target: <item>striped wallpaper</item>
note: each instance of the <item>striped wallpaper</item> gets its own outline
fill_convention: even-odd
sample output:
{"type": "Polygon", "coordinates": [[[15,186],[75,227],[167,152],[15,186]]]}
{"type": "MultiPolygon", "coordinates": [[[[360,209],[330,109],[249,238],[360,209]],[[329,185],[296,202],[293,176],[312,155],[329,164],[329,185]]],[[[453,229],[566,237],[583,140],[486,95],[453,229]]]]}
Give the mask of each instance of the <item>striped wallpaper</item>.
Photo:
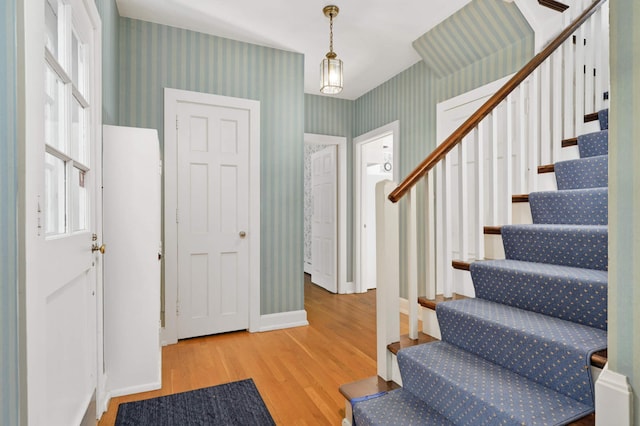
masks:
{"type": "Polygon", "coordinates": [[[0,51],[0,425],[19,425],[18,376],[18,330],[17,293],[18,288],[17,273],[17,178],[17,123],[16,118],[17,100],[16,96],[17,76],[17,44],[16,37],[17,7],[16,0],[5,0],[0,7],[0,18],[2,22],[0,33],[0,51]]]}
{"type": "Polygon", "coordinates": [[[112,125],[117,125],[119,117],[118,111],[119,105],[119,73],[120,69],[119,64],[119,24],[120,18],[115,0],[95,0],[102,22],[102,78],[103,124],[112,125]]]}
{"type": "MultiPolygon", "coordinates": [[[[400,124],[398,165],[401,177],[407,175],[435,146],[436,99],[435,94],[436,80],[433,73],[424,62],[419,62],[361,97],[355,101],[354,137],[358,136],[397,120],[400,124]]],[[[423,262],[419,274],[419,281],[424,282],[425,272],[423,262]]],[[[406,297],[406,284],[401,284],[400,292],[402,297],[406,297]]],[[[401,268],[401,283],[406,283],[404,268],[401,268]]],[[[405,258],[404,241],[401,241],[401,258],[405,258]]],[[[419,241],[419,248],[420,254],[424,252],[423,242],[419,241]]],[[[401,217],[404,218],[404,203],[401,202],[401,217]]],[[[401,219],[401,231],[403,235],[405,222],[401,219]]],[[[420,223],[419,233],[424,232],[420,223]]]]}
{"type": "Polygon", "coordinates": [[[635,424],[640,424],[640,309],[640,263],[640,195],[640,151],[640,122],[637,118],[640,114],[640,31],[637,24],[640,20],[640,3],[636,0],[619,0],[610,2],[611,66],[611,94],[609,164],[609,287],[608,351],[609,368],[628,377],[634,390],[634,408],[635,424]]]}
{"type": "Polygon", "coordinates": [[[498,52],[503,52],[508,57],[511,49],[516,48],[521,40],[528,38],[533,47],[533,34],[530,26],[519,10],[515,3],[507,2],[500,0],[476,0],[471,2],[418,39],[414,41],[413,46],[437,77],[443,77],[457,72],[498,52]]]}
{"type": "Polygon", "coordinates": [[[303,303],[303,150],[304,116],[303,55],[240,42],[167,26],[124,18],[120,18],[119,125],[156,128],[163,144],[163,88],[167,87],[258,100],[261,104],[261,315],[305,309],[303,303]]]}
{"type": "Polygon", "coordinates": [[[347,281],[349,282],[353,280],[353,222],[353,183],[352,166],[353,162],[352,137],[352,129],[354,118],[354,101],[346,100],[325,96],[305,94],[305,133],[309,133],[336,136],[342,136],[347,138],[347,257],[347,281]]]}
{"type": "Polygon", "coordinates": [[[509,46],[448,75],[441,78],[438,85],[437,98],[439,102],[459,95],[508,75],[516,72],[524,66],[534,55],[534,43],[533,30],[530,37],[525,37],[509,46]]]}
{"type": "MultiPolygon", "coordinates": [[[[513,9],[514,5],[508,5],[505,12],[501,1],[491,0],[478,0],[457,12],[440,25],[416,41],[414,45],[419,52],[422,47],[424,54],[434,40],[446,40],[446,50],[414,65],[356,100],[353,137],[358,136],[395,120],[400,120],[400,157],[399,164],[401,176],[405,176],[442,141],[436,141],[436,107],[437,103],[486,84],[518,70],[533,54],[533,32],[528,24],[514,29],[499,31],[500,37],[490,32],[493,36],[473,55],[467,55],[465,33],[459,31],[460,22],[472,22],[481,28],[484,24],[476,23],[484,20],[489,9],[493,16],[501,16],[510,21],[520,23],[523,19],[518,11],[513,9]],[[510,44],[504,45],[512,35],[516,40],[510,44]]],[[[424,282],[426,273],[422,263],[419,275],[420,282],[424,282]]],[[[419,258],[423,258],[424,242],[419,240],[419,258]]],[[[404,242],[401,242],[401,257],[404,257],[404,242]]],[[[406,295],[406,289],[401,287],[401,295],[406,295]]],[[[405,225],[401,220],[402,233],[405,225]]],[[[402,275],[401,283],[407,282],[402,275]]],[[[403,214],[401,205],[401,219],[403,214]]]]}

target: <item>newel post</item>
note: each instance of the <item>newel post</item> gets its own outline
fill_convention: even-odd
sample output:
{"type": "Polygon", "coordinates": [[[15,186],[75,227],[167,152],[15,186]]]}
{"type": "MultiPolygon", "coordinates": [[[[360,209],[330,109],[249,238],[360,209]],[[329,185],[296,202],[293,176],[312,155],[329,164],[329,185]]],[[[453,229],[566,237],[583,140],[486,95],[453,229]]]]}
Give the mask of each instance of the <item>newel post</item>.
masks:
{"type": "Polygon", "coordinates": [[[400,337],[399,307],[399,206],[391,202],[387,197],[397,186],[389,180],[379,182],[376,186],[376,216],[377,278],[376,303],[377,337],[377,365],[378,375],[385,380],[392,380],[392,355],[387,349],[388,344],[399,341],[400,337]]]}

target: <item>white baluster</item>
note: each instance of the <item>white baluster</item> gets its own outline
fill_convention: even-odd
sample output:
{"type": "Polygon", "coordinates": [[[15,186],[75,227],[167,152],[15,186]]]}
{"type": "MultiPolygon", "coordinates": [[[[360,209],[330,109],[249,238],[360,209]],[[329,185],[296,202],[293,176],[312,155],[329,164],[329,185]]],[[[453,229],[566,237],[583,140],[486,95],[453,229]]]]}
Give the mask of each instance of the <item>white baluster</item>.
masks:
{"type": "Polygon", "coordinates": [[[417,199],[416,186],[413,186],[406,196],[407,202],[406,208],[407,214],[407,232],[406,236],[407,242],[407,271],[408,291],[409,321],[409,339],[418,339],[418,306],[417,302],[418,296],[418,265],[417,256],[418,252],[417,239],[417,199]]]}
{"type": "Polygon", "coordinates": [[[512,203],[511,198],[513,194],[513,153],[514,123],[515,109],[513,105],[513,96],[511,93],[506,100],[507,132],[504,147],[505,152],[504,153],[504,172],[503,177],[505,184],[504,193],[502,196],[505,222],[503,224],[512,224],[512,203]]]}
{"type": "Polygon", "coordinates": [[[551,143],[552,145],[552,162],[554,163],[560,160],[562,146],[561,144],[563,131],[562,129],[563,123],[562,100],[562,65],[563,67],[562,60],[561,50],[557,50],[547,61],[551,60],[552,72],[552,107],[551,111],[552,129],[551,143]]]}
{"type": "Polygon", "coordinates": [[[476,202],[475,231],[475,245],[474,249],[476,259],[484,259],[484,238],[483,229],[485,222],[484,200],[486,189],[484,186],[484,164],[485,160],[484,155],[484,149],[486,126],[486,122],[484,119],[473,132],[473,142],[475,146],[475,160],[476,168],[474,176],[476,198],[476,202]]]}
{"type": "Polygon", "coordinates": [[[469,212],[469,197],[467,161],[467,156],[468,142],[466,137],[458,145],[457,149],[458,153],[458,186],[457,190],[458,198],[458,237],[459,259],[464,260],[468,259],[468,244],[469,224],[468,220],[469,212]]]}
{"type": "Polygon", "coordinates": [[[494,110],[488,117],[488,123],[490,123],[490,131],[491,137],[490,142],[489,165],[491,184],[491,210],[490,225],[498,225],[499,221],[498,211],[499,213],[499,183],[498,178],[499,140],[499,123],[497,110],[494,110]]]}
{"type": "Polygon", "coordinates": [[[443,172],[443,176],[442,197],[444,210],[442,215],[443,249],[443,260],[442,264],[443,272],[443,293],[444,297],[452,297],[452,269],[451,265],[452,259],[452,250],[453,246],[452,241],[452,214],[451,197],[452,199],[451,162],[448,155],[442,160],[443,172]]]}
{"type": "Polygon", "coordinates": [[[436,210],[434,205],[435,199],[435,187],[434,182],[435,170],[431,170],[425,178],[427,181],[426,189],[425,216],[427,218],[426,235],[426,256],[427,260],[426,281],[426,297],[431,300],[435,299],[437,293],[436,284],[436,234],[435,230],[436,216],[436,210]]]}
{"type": "Polygon", "coordinates": [[[527,148],[529,135],[527,127],[528,123],[527,116],[528,88],[528,82],[526,79],[520,86],[517,91],[517,120],[516,124],[518,132],[517,141],[517,168],[516,170],[518,183],[517,188],[518,193],[527,193],[527,148]]]}
{"type": "Polygon", "coordinates": [[[551,155],[551,128],[551,98],[553,97],[553,93],[551,83],[550,63],[547,59],[540,67],[540,115],[540,138],[541,150],[540,154],[541,160],[544,164],[549,164],[553,162],[551,155]]]}
{"type": "Polygon", "coordinates": [[[577,114],[575,111],[575,59],[575,47],[572,36],[564,42],[562,48],[565,66],[564,69],[564,85],[563,89],[564,97],[564,132],[563,139],[574,137],[577,135],[577,114]]]}
{"type": "Polygon", "coordinates": [[[541,163],[539,158],[540,146],[540,122],[539,101],[540,97],[539,86],[539,70],[535,70],[532,74],[529,81],[529,125],[530,143],[528,144],[529,178],[529,193],[538,190],[538,167],[541,163]]]}
{"type": "Polygon", "coordinates": [[[584,32],[583,27],[580,27],[576,32],[576,39],[577,37],[575,48],[576,55],[575,56],[576,61],[574,65],[575,79],[575,104],[576,126],[576,136],[583,133],[584,126],[585,104],[585,75],[584,71],[585,63],[584,32]]]}

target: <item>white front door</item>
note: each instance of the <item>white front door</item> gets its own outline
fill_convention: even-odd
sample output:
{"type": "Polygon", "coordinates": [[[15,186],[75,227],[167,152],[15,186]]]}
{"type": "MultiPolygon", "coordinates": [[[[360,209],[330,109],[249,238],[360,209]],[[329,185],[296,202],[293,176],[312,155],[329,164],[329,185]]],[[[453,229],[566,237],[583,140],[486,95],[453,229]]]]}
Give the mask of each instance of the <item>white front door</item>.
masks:
{"type": "Polygon", "coordinates": [[[333,145],[311,155],[311,161],[313,209],[312,220],[312,282],[334,293],[337,292],[337,179],[336,153],[337,147],[333,145]]]}
{"type": "MultiPolygon", "coordinates": [[[[100,370],[98,343],[101,282],[101,253],[91,247],[101,245],[101,219],[99,197],[101,182],[101,86],[99,78],[100,62],[100,19],[93,1],[40,0],[25,2],[24,18],[30,31],[25,33],[24,68],[26,85],[23,90],[25,112],[25,174],[24,197],[26,205],[24,263],[26,318],[26,363],[28,424],[33,425],[63,425],[79,424],[85,415],[96,390],[100,370]]],[[[95,411],[87,414],[95,418],[95,411]]]]}
{"type": "Polygon", "coordinates": [[[250,115],[248,110],[196,103],[183,102],[178,105],[177,160],[178,188],[178,339],[244,329],[249,328],[249,241],[252,237],[249,225],[249,119],[250,115]]]}

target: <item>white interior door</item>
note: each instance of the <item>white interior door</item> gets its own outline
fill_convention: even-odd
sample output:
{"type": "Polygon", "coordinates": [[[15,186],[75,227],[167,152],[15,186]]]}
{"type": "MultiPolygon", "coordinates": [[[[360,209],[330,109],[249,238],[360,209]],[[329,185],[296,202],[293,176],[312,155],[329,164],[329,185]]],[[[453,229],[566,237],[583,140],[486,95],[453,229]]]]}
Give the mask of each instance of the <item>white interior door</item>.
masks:
{"type": "Polygon", "coordinates": [[[25,120],[25,200],[26,205],[24,262],[26,290],[26,361],[28,421],[30,425],[63,425],[80,424],[85,416],[95,418],[95,411],[87,412],[96,390],[99,371],[98,331],[100,326],[101,258],[100,252],[91,248],[101,244],[101,216],[98,190],[101,184],[101,147],[100,20],[94,1],[70,0],[46,0],[35,2],[26,0],[24,14],[29,30],[25,35],[24,55],[27,86],[24,90],[25,120]]]}
{"type": "Polygon", "coordinates": [[[196,103],[183,102],[178,105],[177,159],[178,179],[178,339],[244,329],[249,328],[249,241],[252,236],[249,227],[249,110],[196,103]]]}
{"type": "Polygon", "coordinates": [[[312,227],[312,282],[333,293],[337,293],[337,177],[336,146],[331,146],[311,155],[312,169],[312,183],[313,204],[312,227]]]}

